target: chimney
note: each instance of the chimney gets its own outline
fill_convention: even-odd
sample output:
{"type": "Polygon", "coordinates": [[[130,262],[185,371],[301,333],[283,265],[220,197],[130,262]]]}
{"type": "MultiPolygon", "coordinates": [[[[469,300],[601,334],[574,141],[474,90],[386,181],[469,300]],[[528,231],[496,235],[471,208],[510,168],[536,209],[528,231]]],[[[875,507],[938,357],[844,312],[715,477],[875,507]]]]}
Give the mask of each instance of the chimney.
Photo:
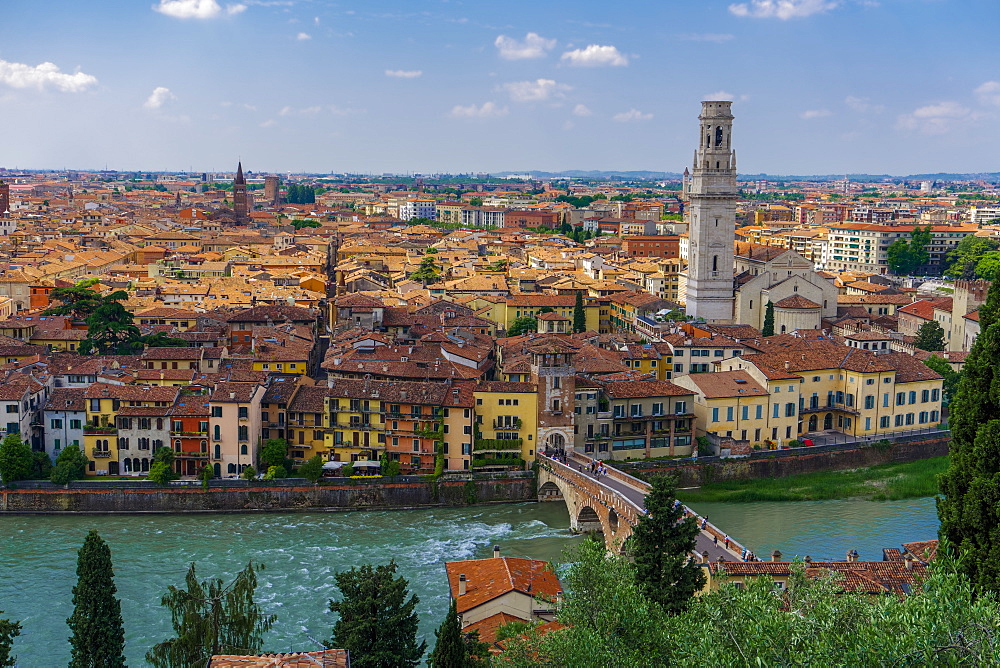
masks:
{"type": "Polygon", "coordinates": [[[791,369],[790,368],[790,361],[788,360],[786,360],[784,364],[784,368],[787,370],[791,369]]]}
{"type": "Polygon", "coordinates": [[[782,553],[778,550],[776,549],[772,552],[771,557],[771,561],[774,562],[779,562],[781,561],[782,553]]]}
{"type": "Polygon", "coordinates": [[[908,552],[904,558],[904,564],[907,571],[912,571],[914,563],[913,557],[908,552]]]}
{"type": "Polygon", "coordinates": [[[493,552],[493,558],[500,558],[500,546],[498,545],[494,545],[493,552]]]}
{"type": "Polygon", "coordinates": [[[853,557],[852,550],[848,550],[846,553],[846,561],[850,563],[854,561],[853,557]]]}
{"type": "Polygon", "coordinates": [[[235,391],[231,391],[229,394],[231,400],[235,399],[236,394],[235,391]]]}
{"type": "Polygon", "coordinates": [[[707,564],[709,563],[709,552],[706,550],[701,553],[701,559],[702,563],[707,564]]]}
{"type": "Polygon", "coordinates": [[[812,559],[811,556],[807,555],[804,558],[804,563],[808,566],[812,563],[812,559]]]}
{"type": "Polygon", "coordinates": [[[459,576],[458,595],[461,596],[465,595],[467,591],[467,580],[465,574],[460,574],[459,576]]]}

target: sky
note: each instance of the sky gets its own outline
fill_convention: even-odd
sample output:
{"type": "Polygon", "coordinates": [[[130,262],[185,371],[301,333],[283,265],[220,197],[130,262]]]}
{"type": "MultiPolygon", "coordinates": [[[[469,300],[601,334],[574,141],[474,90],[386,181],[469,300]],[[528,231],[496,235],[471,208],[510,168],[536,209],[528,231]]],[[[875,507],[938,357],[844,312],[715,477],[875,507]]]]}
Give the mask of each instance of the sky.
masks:
{"type": "Polygon", "coordinates": [[[735,119],[733,138],[740,173],[796,174],[981,172],[1000,171],[1000,2],[993,0],[507,0],[501,3],[469,0],[336,2],[324,0],[5,0],[0,25],[0,167],[227,172],[241,159],[246,169],[259,172],[448,173],[578,169],[684,171],[696,147],[701,99],[732,99],[735,119]]]}

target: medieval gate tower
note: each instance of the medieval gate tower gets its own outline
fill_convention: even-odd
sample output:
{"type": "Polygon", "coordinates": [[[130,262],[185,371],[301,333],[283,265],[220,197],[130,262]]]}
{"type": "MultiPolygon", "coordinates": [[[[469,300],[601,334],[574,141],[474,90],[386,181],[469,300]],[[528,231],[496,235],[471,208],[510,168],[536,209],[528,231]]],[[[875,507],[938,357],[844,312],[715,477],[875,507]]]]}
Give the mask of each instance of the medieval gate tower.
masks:
{"type": "Polygon", "coordinates": [[[695,152],[693,170],[687,185],[690,245],[687,272],[686,314],[712,323],[732,323],[734,300],[734,249],[736,204],[738,193],[736,182],[736,157],[731,145],[732,117],[730,101],[703,101],[699,119],[701,128],[699,146],[695,152]]]}

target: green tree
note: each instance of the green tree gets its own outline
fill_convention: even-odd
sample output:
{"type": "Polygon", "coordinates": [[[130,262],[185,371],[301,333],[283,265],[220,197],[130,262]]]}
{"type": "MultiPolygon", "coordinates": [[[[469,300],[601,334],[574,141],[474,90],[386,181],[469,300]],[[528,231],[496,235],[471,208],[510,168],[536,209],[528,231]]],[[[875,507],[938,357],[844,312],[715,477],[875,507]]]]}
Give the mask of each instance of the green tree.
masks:
{"type": "Polygon", "coordinates": [[[478,641],[478,632],[463,635],[457,613],[456,604],[454,598],[450,604],[448,612],[440,627],[435,631],[436,643],[427,664],[435,668],[486,668],[489,664],[489,645],[478,641]]]}
{"type": "Polygon", "coordinates": [[[284,466],[269,466],[262,479],[267,480],[281,479],[287,477],[287,471],[284,466]]]}
{"type": "Polygon", "coordinates": [[[991,281],[996,279],[1000,270],[1000,251],[990,251],[983,254],[981,258],[975,265],[975,273],[977,277],[986,279],[991,281]]]}
{"type": "Polygon", "coordinates": [[[291,468],[286,466],[288,450],[288,445],[286,439],[274,438],[266,440],[261,448],[258,458],[262,469],[266,471],[272,467],[291,468]]]}
{"type": "Polygon", "coordinates": [[[902,275],[908,274],[911,265],[909,244],[903,238],[896,238],[888,247],[886,251],[886,256],[887,266],[893,274],[902,275]]]}
{"type": "Polygon", "coordinates": [[[580,333],[586,331],[586,316],[583,299],[582,291],[577,291],[576,296],[573,313],[573,333],[580,333]]]}
{"type": "Polygon", "coordinates": [[[316,454],[299,467],[298,474],[307,479],[312,483],[316,483],[323,473],[323,461],[320,455],[316,454]]]}
{"type": "Polygon", "coordinates": [[[483,206],[483,202],[482,198],[476,197],[470,199],[469,204],[472,206],[483,206]]]}
{"type": "Polygon", "coordinates": [[[524,316],[515,318],[507,332],[507,336],[518,336],[525,333],[532,333],[537,331],[537,319],[530,316],[524,316]]]}
{"type": "Polygon", "coordinates": [[[915,273],[926,267],[929,261],[929,254],[928,247],[932,241],[932,226],[928,225],[924,228],[917,226],[911,232],[909,246],[910,272],[915,273]]]}
{"type": "MultiPolygon", "coordinates": [[[[20,635],[23,626],[18,622],[13,622],[5,618],[0,618],[0,668],[15,668],[17,664],[17,657],[12,654],[13,643],[16,637],[20,635]]],[[[1,610],[0,614],[4,614],[1,610]]]]}
{"type": "Polygon", "coordinates": [[[979,309],[981,330],[966,360],[958,387],[950,406],[949,424],[951,431],[949,450],[949,468],[940,478],[942,496],[936,499],[940,524],[939,534],[954,550],[965,553],[960,565],[975,586],[983,591],[1000,592],[1000,536],[996,533],[1000,522],[1000,418],[1000,392],[996,390],[1000,383],[1000,286],[1000,281],[991,284],[985,303],[979,309]]]}
{"type": "Polygon", "coordinates": [[[52,483],[64,485],[73,480],[81,479],[85,477],[88,464],[88,460],[77,445],[71,444],[64,447],[57,458],[56,463],[51,472],[50,479],[52,483]]]}
{"type": "Polygon", "coordinates": [[[775,326],[774,305],[772,301],[768,300],[765,310],[764,323],[763,321],[762,335],[766,337],[773,336],[775,332],[775,326]]]}
{"type": "Polygon", "coordinates": [[[141,342],[148,347],[188,347],[188,341],[184,339],[169,336],[167,333],[161,331],[141,337],[141,342]]]}
{"type": "Polygon", "coordinates": [[[41,314],[47,316],[60,316],[67,315],[77,319],[84,319],[96,310],[103,302],[100,293],[91,288],[98,283],[98,278],[81,280],[69,287],[54,288],[49,295],[50,300],[59,302],[59,306],[51,306],[41,314]]]}
{"type": "Polygon", "coordinates": [[[129,299],[126,291],[117,291],[103,298],[103,302],[85,319],[88,326],[87,337],[80,345],[80,354],[89,354],[92,350],[102,354],[134,354],[142,351],[144,347],[140,330],[133,323],[133,315],[120,302],[129,299]]]}
{"type": "Polygon", "coordinates": [[[399,461],[391,459],[383,452],[380,456],[380,469],[381,475],[390,477],[400,475],[401,466],[399,461]]]}
{"type": "Polygon", "coordinates": [[[258,584],[256,570],[263,570],[263,565],[250,563],[227,585],[220,579],[197,580],[195,565],[192,561],[185,578],[186,590],[170,585],[161,602],[170,610],[174,636],[154,646],[146,655],[146,660],[157,668],[187,668],[195,666],[206,666],[213,655],[224,654],[251,655],[260,653],[263,645],[263,636],[272,626],[277,616],[263,614],[253,597],[258,584]]]}
{"type": "Polygon", "coordinates": [[[340,601],[330,599],[329,610],[339,615],[327,646],[349,650],[353,668],[409,668],[418,664],[426,648],[426,642],[417,643],[418,618],[415,609],[420,600],[415,594],[408,597],[408,583],[402,576],[396,577],[397,564],[392,560],[388,565],[373,566],[368,564],[335,574],[336,583],[342,597],[340,601]]]}
{"type": "Polygon", "coordinates": [[[933,354],[931,357],[924,361],[924,364],[932,370],[941,375],[944,380],[943,385],[943,395],[942,400],[944,405],[948,406],[956,390],[961,377],[960,373],[955,371],[948,362],[944,359],[933,354]]]}
{"type": "Polygon", "coordinates": [[[174,452],[168,447],[162,446],[155,451],[148,475],[148,479],[162,485],[166,485],[169,481],[177,479],[179,476],[175,473],[173,465],[174,459],[174,452]]]}
{"type": "Polygon", "coordinates": [[[683,507],[675,504],[675,487],[672,479],[666,476],[656,476],[651,479],[651,489],[645,499],[646,514],[641,516],[629,540],[629,548],[634,557],[638,581],[648,597],[663,606],[668,613],[676,614],[686,609],[692,598],[705,585],[705,575],[700,565],[689,557],[695,549],[699,528],[694,518],[684,516],[683,507]]]}
{"type": "Polygon", "coordinates": [[[944,350],[945,346],[945,333],[940,324],[935,320],[930,320],[919,327],[914,344],[915,347],[929,352],[940,351],[944,350]]]}
{"type": "Polygon", "coordinates": [[[426,285],[436,283],[440,281],[440,275],[435,264],[433,256],[425,256],[422,260],[417,270],[409,275],[412,280],[420,281],[426,285]]]}
{"type": "Polygon", "coordinates": [[[6,485],[14,481],[30,479],[34,466],[34,457],[29,445],[23,441],[18,433],[9,433],[0,444],[0,479],[6,485]]]}
{"type": "Polygon", "coordinates": [[[37,480],[46,480],[50,478],[53,467],[51,459],[47,453],[39,451],[32,451],[32,455],[33,459],[30,479],[37,480]]]}
{"type": "Polygon", "coordinates": [[[202,481],[202,489],[206,492],[209,488],[210,481],[215,477],[214,473],[214,469],[207,461],[201,468],[198,474],[198,478],[202,481]]]}
{"type": "Polygon", "coordinates": [[[79,553],[77,571],[78,581],[73,590],[73,612],[67,621],[71,631],[70,643],[71,653],[70,668],[110,668],[126,666],[124,655],[125,637],[120,602],[116,596],[117,591],[114,581],[111,553],[107,544],[95,530],[90,530],[79,553]]]}
{"type": "Polygon", "coordinates": [[[252,480],[256,478],[257,472],[255,468],[251,465],[246,466],[241,474],[241,477],[246,480],[252,480]]]}
{"type": "Polygon", "coordinates": [[[969,235],[960,241],[946,256],[948,267],[943,274],[953,279],[973,279],[981,277],[977,272],[978,263],[988,252],[1000,250],[1000,241],[992,237],[980,237],[969,235]]]}

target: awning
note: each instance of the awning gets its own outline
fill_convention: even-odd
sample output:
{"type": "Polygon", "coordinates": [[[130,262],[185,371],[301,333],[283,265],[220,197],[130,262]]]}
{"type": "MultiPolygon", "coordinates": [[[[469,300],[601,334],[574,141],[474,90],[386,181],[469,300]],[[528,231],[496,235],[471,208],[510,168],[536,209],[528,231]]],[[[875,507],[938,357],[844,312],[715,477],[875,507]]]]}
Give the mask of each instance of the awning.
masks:
{"type": "Polygon", "coordinates": [[[377,461],[356,461],[352,463],[355,468],[362,467],[380,467],[380,463],[377,461]]]}
{"type": "Polygon", "coordinates": [[[323,470],[336,470],[342,468],[347,462],[333,461],[328,461],[323,464],[323,470]]]}

